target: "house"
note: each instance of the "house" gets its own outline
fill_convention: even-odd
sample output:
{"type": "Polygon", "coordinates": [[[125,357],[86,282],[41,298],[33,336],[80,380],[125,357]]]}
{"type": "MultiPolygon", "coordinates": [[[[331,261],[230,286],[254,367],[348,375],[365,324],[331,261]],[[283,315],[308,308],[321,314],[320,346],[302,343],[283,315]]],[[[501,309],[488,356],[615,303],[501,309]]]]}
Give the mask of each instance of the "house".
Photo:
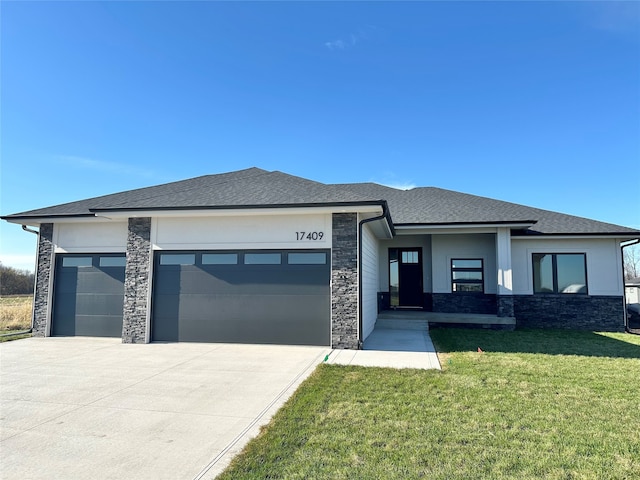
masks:
{"type": "Polygon", "coordinates": [[[33,334],[40,336],[60,335],[121,336],[124,343],[164,341],[233,342],[325,345],[356,350],[373,330],[379,311],[389,309],[416,309],[447,313],[470,312],[515,319],[518,326],[622,331],[625,326],[621,242],[640,238],[639,230],[429,186],[404,191],[372,183],[324,184],[274,171],[251,169],[206,176],[4,216],[3,220],[39,229],[33,334]]]}
{"type": "Polygon", "coordinates": [[[634,304],[632,303],[640,304],[640,278],[632,278],[625,281],[625,299],[628,304],[634,304]]]}

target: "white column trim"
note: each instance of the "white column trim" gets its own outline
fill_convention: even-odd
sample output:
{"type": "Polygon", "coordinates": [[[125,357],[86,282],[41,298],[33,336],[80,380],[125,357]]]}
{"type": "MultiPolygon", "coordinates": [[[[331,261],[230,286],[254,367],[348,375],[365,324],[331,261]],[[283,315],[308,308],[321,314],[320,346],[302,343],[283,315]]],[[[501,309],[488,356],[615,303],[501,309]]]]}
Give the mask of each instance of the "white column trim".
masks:
{"type": "Polygon", "coordinates": [[[496,256],[497,276],[498,286],[497,291],[498,295],[513,295],[512,266],[511,243],[510,228],[506,227],[497,228],[496,239],[496,256]]]}

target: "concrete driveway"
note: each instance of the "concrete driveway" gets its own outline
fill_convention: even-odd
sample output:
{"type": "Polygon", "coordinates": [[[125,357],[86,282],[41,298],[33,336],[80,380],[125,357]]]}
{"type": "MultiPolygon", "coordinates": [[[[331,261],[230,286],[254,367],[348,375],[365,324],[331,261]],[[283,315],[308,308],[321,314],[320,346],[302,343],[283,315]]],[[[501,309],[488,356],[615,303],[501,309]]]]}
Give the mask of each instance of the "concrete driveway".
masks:
{"type": "Polygon", "coordinates": [[[275,412],[330,351],[329,347],[308,347],[179,343],[171,344],[123,345],[120,339],[76,338],[32,338],[0,344],[0,479],[178,479],[211,478],[223,470],[230,460],[275,412]]]}

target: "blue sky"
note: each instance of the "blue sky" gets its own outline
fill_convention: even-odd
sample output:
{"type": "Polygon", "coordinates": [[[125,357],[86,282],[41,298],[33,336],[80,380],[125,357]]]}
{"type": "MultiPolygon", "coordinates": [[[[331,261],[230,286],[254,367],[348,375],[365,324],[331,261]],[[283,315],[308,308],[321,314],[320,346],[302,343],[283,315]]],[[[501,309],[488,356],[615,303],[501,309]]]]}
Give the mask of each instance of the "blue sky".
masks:
{"type": "MultiPolygon", "coordinates": [[[[636,2],[259,2],[1,2],[1,215],[196,176],[256,166],[330,183],[373,181],[394,186],[436,186],[640,228],[640,3],[636,2]]],[[[0,259],[5,265],[33,269],[36,237],[1,221],[0,259]]]]}

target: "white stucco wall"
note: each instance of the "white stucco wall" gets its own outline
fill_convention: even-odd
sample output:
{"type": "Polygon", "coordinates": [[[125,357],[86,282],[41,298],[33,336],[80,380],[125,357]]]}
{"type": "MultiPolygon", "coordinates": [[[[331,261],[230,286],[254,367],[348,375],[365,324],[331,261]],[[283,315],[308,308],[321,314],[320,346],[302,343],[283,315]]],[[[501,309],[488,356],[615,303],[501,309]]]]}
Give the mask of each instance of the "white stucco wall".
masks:
{"type": "Polygon", "coordinates": [[[379,281],[379,254],[378,241],[367,224],[364,224],[362,234],[362,307],[362,313],[363,325],[362,340],[366,339],[373,330],[377,317],[377,296],[379,281]]]}
{"type": "Polygon", "coordinates": [[[204,217],[193,217],[181,218],[177,217],[157,218],[152,220],[151,240],[155,249],[284,249],[298,248],[303,249],[331,248],[332,229],[331,214],[308,214],[304,215],[263,215],[204,217]],[[322,238],[315,240],[306,238],[309,233],[322,234],[322,238]],[[304,238],[298,239],[300,232],[304,232],[304,238]]]}
{"type": "Polygon", "coordinates": [[[533,294],[532,253],[586,253],[588,295],[612,295],[619,296],[623,295],[622,268],[619,240],[606,238],[602,239],[556,239],[552,238],[520,239],[514,237],[512,243],[513,294],[533,294]]]}
{"type": "Polygon", "coordinates": [[[455,258],[483,258],[484,274],[484,292],[490,294],[496,294],[497,279],[495,234],[474,234],[460,235],[441,234],[432,236],[432,265],[433,293],[451,293],[451,260],[455,258]]]}
{"type": "Polygon", "coordinates": [[[53,241],[56,253],[106,253],[125,252],[126,248],[128,231],[127,222],[102,222],[98,223],[84,222],[78,222],[76,223],[55,223],[53,233],[53,241]]]}
{"type": "Polygon", "coordinates": [[[431,260],[431,235],[399,235],[394,238],[389,240],[381,240],[379,244],[379,291],[384,292],[389,291],[389,248],[422,248],[423,275],[423,290],[428,293],[432,291],[431,260]]]}

